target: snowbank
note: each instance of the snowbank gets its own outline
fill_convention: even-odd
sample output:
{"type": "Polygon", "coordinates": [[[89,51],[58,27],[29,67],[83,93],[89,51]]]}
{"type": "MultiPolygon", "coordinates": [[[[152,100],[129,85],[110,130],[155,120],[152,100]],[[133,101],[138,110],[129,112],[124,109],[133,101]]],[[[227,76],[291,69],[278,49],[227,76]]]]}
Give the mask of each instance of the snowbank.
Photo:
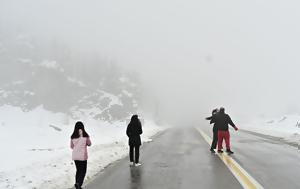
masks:
{"type": "Polygon", "coordinates": [[[254,120],[253,122],[249,123],[243,125],[243,129],[244,129],[264,134],[282,138],[283,139],[288,142],[297,145],[299,148],[300,144],[300,115],[287,115],[279,118],[261,119],[254,120]]]}
{"type": "MultiPolygon", "coordinates": [[[[75,168],[71,159],[71,150],[69,147],[70,137],[76,121],[64,114],[59,113],[57,114],[44,110],[42,106],[30,112],[24,112],[19,108],[8,106],[2,106],[0,110],[1,119],[0,124],[2,135],[0,142],[1,153],[0,160],[1,164],[0,169],[0,188],[43,188],[47,189],[62,188],[71,188],[74,182],[75,168]]],[[[127,139],[125,133],[127,124],[124,122],[117,122],[112,124],[91,119],[85,118],[83,121],[87,131],[91,135],[92,145],[89,149],[89,155],[87,176],[87,180],[91,179],[95,174],[103,169],[110,163],[126,156],[128,152],[127,139]]],[[[143,142],[151,141],[150,137],[163,129],[149,120],[145,120],[143,126],[144,133],[142,137],[143,142]]]]}

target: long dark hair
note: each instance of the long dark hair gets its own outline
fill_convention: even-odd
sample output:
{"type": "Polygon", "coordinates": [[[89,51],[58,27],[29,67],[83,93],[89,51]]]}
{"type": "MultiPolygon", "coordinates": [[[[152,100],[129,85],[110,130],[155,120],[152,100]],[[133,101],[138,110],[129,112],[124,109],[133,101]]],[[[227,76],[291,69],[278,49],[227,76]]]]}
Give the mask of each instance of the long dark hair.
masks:
{"type": "Polygon", "coordinates": [[[130,124],[140,123],[140,121],[138,117],[138,115],[133,115],[131,118],[131,120],[129,124],[132,125],[130,124]]]}
{"type": "Polygon", "coordinates": [[[72,132],[71,139],[79,138],[80,137],[79,134],[79,130],[80,128],[83,132],[83,137],[89,137],[89,136],[85,130],[84,128],[84,124],[80,121],[76,122],[73,133],[72,132]]]}

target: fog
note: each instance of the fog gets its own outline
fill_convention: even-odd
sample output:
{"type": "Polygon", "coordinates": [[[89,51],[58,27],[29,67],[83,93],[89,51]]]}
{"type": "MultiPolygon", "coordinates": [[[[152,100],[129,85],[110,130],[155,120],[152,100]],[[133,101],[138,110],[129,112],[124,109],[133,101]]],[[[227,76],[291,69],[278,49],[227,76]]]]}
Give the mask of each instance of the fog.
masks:
{"type": "Polygon", "coordinates": [[[20,1],[0,0],[0,31],[10,33],[23,33],[34,36],[38,40],[50,41],[57,40],[67,45],[71,50],[83,52],[89,54],[96,54],[106,60],[115,62],[127,70],[134,71],[142,79],[144,96],[143,108],[162,119],[179,123],[186,122],[199,121],[209,114],[213,108],[224,106],[233,119],[241,122],[259,116],[279,116],[300,111],[300,104],[298,100],[300,93],[298,86],[300,80],[298,74],[300,67],[299,61],[300,27],[299,1],[264,0],[244,1],[230,0],[226,1],[160,0],[143,1],[139,0],[100,0],[78,1],[47,0],[43,1],[35,0],[20,1]]]}

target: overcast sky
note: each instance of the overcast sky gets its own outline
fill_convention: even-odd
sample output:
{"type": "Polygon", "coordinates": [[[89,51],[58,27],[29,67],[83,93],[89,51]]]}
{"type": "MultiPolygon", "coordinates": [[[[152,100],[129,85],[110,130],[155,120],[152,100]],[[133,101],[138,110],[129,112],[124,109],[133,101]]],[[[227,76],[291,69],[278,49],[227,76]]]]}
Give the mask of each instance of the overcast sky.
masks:
{"type": "Polygon", "coordinates": [[[234,119],[241,120],[261,115],[270,116],[278,116],[283,114],[300,112],[300,103],[298,99],[300,95],[299,83],[300,61],[299,55],[300,45],[300,14],[299,9],[300,3],[295,0],[254,0],[250,1],[232,0],[212,0],[208,1],[200,0],[153,0],[149,1],[139,0],[44,0],[28,0],[24,1],[0,0],[0,29],[8,31],[21,32],[47,39],[58,38],[75,49],[88,52],[93,51],[120,64],[126,68],[137,71],[143,80],[147,95],[146,100],[150,101],[154,99],[158,102],[161,114],[170,119],[177,120],[179,118],[193,120],[202,119],[206,114],[210,114],[212,108],[224,106],[234,119]]]}

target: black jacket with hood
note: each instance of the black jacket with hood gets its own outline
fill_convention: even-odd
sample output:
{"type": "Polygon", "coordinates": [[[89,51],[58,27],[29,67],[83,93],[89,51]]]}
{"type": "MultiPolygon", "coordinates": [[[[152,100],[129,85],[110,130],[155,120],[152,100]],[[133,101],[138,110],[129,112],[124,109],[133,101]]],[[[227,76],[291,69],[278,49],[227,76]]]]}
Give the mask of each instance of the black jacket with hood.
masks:
{"type": "Polygon", "coordinates": [[[129,123],[127,128],[126,133],[129,138],[129,145],[132,146],[140,146],[141,144],[141,140],[140,136],[143,132],[142,130],[142,126],[140,120],[138,119],[134,119],[136,120],[133,120],[129,123]]]}

